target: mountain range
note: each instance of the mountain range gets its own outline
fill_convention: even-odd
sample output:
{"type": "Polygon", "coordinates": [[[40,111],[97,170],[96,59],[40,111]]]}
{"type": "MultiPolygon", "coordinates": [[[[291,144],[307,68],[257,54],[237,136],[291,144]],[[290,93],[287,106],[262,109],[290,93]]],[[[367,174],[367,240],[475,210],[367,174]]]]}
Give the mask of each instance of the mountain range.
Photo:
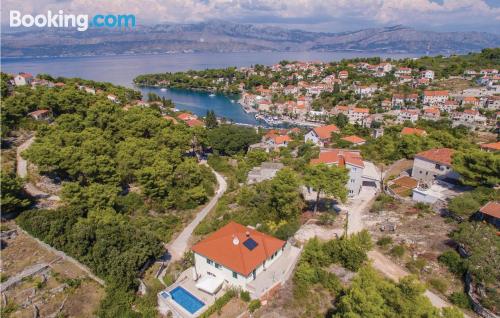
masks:
{"type": "Polygon", "coordinates": [[[400,25],[380,28],[373,28],[339,33],[315,32],[269,26],[262,26],[221,21],[210,21],[196,24],[162,24],[151,26],[138,26],[132,29],[92,29],[82,32],[65,29],[42,29],[3,33],[1,43],[1,52],[3,57],[70,56],[112,55],[121,54],[150,54],[192,52],[251,52],[274,51],[354,51],[396,53],[414,53],[447,54],[478,51],[486,47],[500,47],[500,35],[482,32],[443,32],[423,31],[400,25]]]}

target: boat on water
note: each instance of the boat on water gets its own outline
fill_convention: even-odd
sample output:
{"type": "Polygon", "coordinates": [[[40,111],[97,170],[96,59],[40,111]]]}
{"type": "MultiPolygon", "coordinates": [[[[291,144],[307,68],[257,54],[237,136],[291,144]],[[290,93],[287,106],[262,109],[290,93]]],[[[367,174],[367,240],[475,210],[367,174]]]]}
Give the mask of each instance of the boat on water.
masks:
{"type": "Polygon", "coordinates": [[[231,99],[230,102],[232,103],[236,103],[234,102],[236,101],[231,99]]]}
{"type": "Polygon", "coordinates": [[[166,88],[162,88],[161,87],[160,91],[164,92],[168,90],[166,88]]]}
{"type": "Polygon", "coordinates": [[[215,94],[214,93],[210,93],[209,96],[210,97],[215,97],[215,94]]]}

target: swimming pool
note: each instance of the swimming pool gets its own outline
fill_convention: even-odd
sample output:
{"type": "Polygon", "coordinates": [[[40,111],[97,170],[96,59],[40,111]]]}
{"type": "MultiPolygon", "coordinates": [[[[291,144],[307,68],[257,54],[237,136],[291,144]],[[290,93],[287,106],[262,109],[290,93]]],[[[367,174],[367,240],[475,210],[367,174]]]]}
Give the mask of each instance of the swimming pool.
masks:
{"type": "Polygon", "coordinates": [[[193,314],[205,305],[205,304],[189,292],[182,287],[178,286],[170,292],[171,298],[189,312],[193,314]]]}

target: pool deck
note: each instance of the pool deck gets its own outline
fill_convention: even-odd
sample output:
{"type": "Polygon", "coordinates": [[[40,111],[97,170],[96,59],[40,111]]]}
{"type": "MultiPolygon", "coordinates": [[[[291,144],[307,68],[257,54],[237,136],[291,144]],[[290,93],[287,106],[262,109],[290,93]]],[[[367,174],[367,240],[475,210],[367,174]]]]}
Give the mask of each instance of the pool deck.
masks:
{"type": "Polygon", "coordinates": [[[159,309],[160,313],[165,314],[169,311],[173,312],[173,317],[186,318],[195,318],[202,314],[205,310],[213,304],[215,300],[225,293],[224,286],[214,296],[200,290],[195,286],[197,282],[192,279],[192,272],[193,268],[192,267],[181,273],[181,274],[174,284],[163,290],[169,292],[179,286],[180,286],[204,303],[206,304],[193,314],[190,313],[170,297],[166,299],[159,295],[158,296],[159,309]]]}

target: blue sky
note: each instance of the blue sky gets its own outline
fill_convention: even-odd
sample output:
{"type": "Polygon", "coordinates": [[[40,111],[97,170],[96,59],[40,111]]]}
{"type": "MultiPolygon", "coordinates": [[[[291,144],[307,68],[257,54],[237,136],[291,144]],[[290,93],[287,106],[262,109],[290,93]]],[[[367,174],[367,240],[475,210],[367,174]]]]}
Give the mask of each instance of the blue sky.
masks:
{"type": "Polygon", "coordinates": [[[46,13],[49,9],[55,11],[62,9],[67,13],[85,13],[91,15],[98,13],[112,13],[116,14],[129,13],[135,14],[139,24],[150,24],[166,22],[175,23],[188,23],[219,19],[237,22],[265,24],[316,31],[335,32],[401,24],[419,29],[442,31],[483,31],[500,33],[500,0],[23,0],[2,0],[2,23],[8,22],[8,11],[18,10],[25,14],[35,14],[46,13]]]}

